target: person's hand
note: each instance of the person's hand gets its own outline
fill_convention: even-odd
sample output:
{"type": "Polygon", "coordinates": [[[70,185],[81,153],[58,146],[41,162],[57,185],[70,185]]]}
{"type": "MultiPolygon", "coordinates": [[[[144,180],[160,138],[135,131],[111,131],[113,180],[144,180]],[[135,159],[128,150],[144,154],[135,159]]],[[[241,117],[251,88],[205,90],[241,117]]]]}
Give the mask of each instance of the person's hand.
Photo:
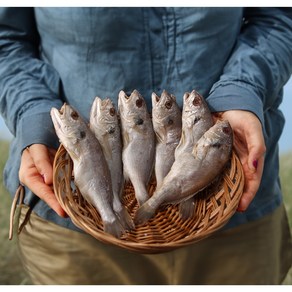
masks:
{"type": "Polygon", "coordinates": [[[52,186],[53,182],[53,160],[57,150],[48,148],[44,145],[40,144],[33,144],[28,148],[24,150],[22,154],[20,167],[19,174],[19,179],[22,184],[26,186],[36,195],[41,199],[47,203],[59,216],[63,217],[67,217],[67,215],[58,202],[54,194],[52,186]]]}
{"type": "Polygon", "coordinates": [[[261,123],[257,117],[252,113],[248,111],[235,110],[231,110],[218,114],[222,118],[228,120],[233,130],[234,136],[234,148],[242,164],[245,178],[245,183],[243,193],[237,209],[240,212],[244,212],[248,207],[255,196],[260,184],[262,176],[264,164],[264,155],[266,150],[261,123]]]}

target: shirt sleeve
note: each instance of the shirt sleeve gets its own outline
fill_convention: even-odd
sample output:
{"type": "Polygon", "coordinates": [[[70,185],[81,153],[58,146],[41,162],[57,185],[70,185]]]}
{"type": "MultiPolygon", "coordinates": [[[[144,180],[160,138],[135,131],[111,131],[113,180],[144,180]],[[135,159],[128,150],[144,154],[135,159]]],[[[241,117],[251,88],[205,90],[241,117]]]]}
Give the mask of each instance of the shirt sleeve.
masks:
{"type": "Polygon", "coordinates": [[[252,111],[256,115],[264,125],[264,112],[274,105],[281,92],[283,87],[290,77],[292,69],[292,8],[249,8],[244,10],[243,25],[236,44],[225,66],[219,81],[214,84],[207,99],[212,111],[223,111],[235,109],[252,111]]]}
{"type": "Polygon", "coordinates": [[[28,146],[34,143],[39,143],[44,144],[50,147],[57,147],[58,143],[50,116],[50,108],[55,107],[60,108],[63,102],[60,97],[61,82],[57,72],[52,66],[39,59],[39,36],[36,27],[33,8],[0,8],[0,111],[10,131],[18,140],[23,149],[28,146]]]}

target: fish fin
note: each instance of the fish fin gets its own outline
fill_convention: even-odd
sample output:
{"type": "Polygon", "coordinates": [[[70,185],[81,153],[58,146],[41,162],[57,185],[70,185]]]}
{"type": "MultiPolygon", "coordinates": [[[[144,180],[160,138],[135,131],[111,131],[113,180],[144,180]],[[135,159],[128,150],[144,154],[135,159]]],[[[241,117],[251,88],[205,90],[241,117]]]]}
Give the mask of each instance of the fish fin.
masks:
{"type": "Polygon", "coordinates": [[[106,135],[108,134],[104,135],[103,144],[102,146],[104,154],[107,160],[112,160],[112,150],[110,146],[109,139],[108,135],[106,135]]]}
{"type": "Polygon", "coordinates": [[[157,140],[159,143],[163,143],[165,139],[164,140],[163,134],[162,136],[159,132],[155,132],[157,140]]]}
{"type": "Polygon", "coordinates": [[[179,206],[179,212],[180,216],[183,220],[187,220],[188,219],[193,218],[193,217],[195,213],[195,202],[193,198],[193,197],[189,199],[180,203],[179,206]]]}
{"type": "Polygon", "coordinates": [[[113,222],[104,221],[103,223],[105,232],[110,234],[117,238],[120,238],[125,232],[125,230],[119,221],[117,217],[113,222]]]}
{"type": "Polygon", "coordinates": [[[135,228],[135,225],[133,220],[125,207],[123,205],[123,208],[117,212],[116,213],[124,229],[129,231],[135,228]]]}
{"type": "Polygon", "coordinates": [[[196,143],[193,148],[192,150],[192,154],[194,158],[202,161],[206,156],[208,152],[208,148],[206,147],[198,147],[198,143],[196,143]]]}
{"type": "Polygon", "coordinates": [[[125,131],[125,133],[124,131],[122,138],[123,136],[123,140],[124,148],[127,147],[130,142],[130,140],[129,133],[125,131]]]}
{"type": "Polygon", "coordinates": [[[150,206],[148,202],[147,202],[143,204],[137,211],[134,218],[134,221],[136,225],[144,224],[145,223],[155,215],[155,213],[156,209],[150,206]]]}
{"type": "MultiPolygon", "coordinates": [[[[143,178],[139,177],[135,177],[137,178],[131,180],[133,187],[134,187],[136,200],[138,201],[138,205],[141,206],[149,199],[149,194],[147,191],[146,186],[148,182],[144,183],[143,182],[143,178]]],[[[151,172],[152,174],[152,170],[151,168],[151,172]]],[[[150,175],[149,178],[150,180],[150,175]]]]}
{"type": "Polygon", "coordinates": [[[182,131],[180,140],[178,145],[177,146],[175,150],[175,152],[179,152],[179,149],[183,147],[185,143],[186,138],[185,137],[185,131],[182,131]]]}

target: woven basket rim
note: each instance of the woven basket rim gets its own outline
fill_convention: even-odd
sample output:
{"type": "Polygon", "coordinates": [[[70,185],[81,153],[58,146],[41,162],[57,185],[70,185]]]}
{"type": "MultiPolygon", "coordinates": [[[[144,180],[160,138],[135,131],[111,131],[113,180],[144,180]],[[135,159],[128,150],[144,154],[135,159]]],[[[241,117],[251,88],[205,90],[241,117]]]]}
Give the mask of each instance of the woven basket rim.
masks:
{"type": "MultiPolygon", "coordinates": [[[[73,190],[74,183],[72,175],[73,162],[62,144],[61,143],[55,157],[53,171],[53,184],[56,197],[59,203],[69,216],[75,225],[98,240],[104,243],[114,245],[128,250],[140,253],[156,253],[165,252],[197,242],[209,236],[224,226],[236,211],[240,199],[243,191],[244,183],[244,178],[242,166],[240,160],[233,149],[229,165],[225,170],[224,173],[216,185],[211,188],[206,189],[214,192],[205,196],[201,195],[197,201],[197,208],[201,208],[193,218],[184,221],[178,217],[178,210],[177,206],[169,205],[157,212],[156,216],[144,225],[139,225],[133,230],[127,233],[120,238],[116,238],[111,235],[104,232],[100,226],[102,224],[95,214],[98,216],[97,210],[89,204],[83,202],[81,194],[73,190]],[[87,213],[91,216],[85,217],[80,213],[87,213]],[[169,233],[169,238],[165,235],[169,233]]],[[[126,205],[133,218],[137,205],[134,196],[132,184],[128,183],[124,187],[124,196],[130,199],[129,201],[123,200],[123,204],[126,205]],[[129,196],[125,193],[129,191],[129,196]]]]}

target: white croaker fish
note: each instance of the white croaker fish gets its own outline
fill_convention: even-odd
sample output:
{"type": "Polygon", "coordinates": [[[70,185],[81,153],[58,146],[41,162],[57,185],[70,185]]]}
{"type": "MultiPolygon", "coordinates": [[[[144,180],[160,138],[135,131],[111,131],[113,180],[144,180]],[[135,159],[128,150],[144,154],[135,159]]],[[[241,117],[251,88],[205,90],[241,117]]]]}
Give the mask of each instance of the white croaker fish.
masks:
{"type": "Polygon", "coordinates": [[[153,169],[155,154],[155,136],[150,115],[148,112],[146,104],[144,99],[137,90],[134,90],[129,97],[124,91],[120,91],[118,101],[118,106],[120,115],[123,144],[123,148],[122,157],[124,169],[124,176],[126,180],[130,180],[135,190],[135,195],[139,205],[142,205],[149,197],[147,186],[151,177],[153,169]]]}
{"type": "Polygon", "coordinates": [[[169,204],[176,204],[188,199],[209,185],[223,170],[230,158],[232,149],[232,130],[228,122],[229,121],[218,121],[215,125],[210,128],[199,140],[193,148],[192,153],[186,152],[181,154],[180,159],[175,161],[170,171],[163,181],[162,186],[154,192],[153,196],[138,209],[134,220],[136,224],[141,224],[146,222],[155,215],[156,210],[162,205],[169,204]]]}
{"type": "Polygon", "coordinates": [[[175,151],[175,156],[177,156],[181,153],[190,152],[192,151],[193,147],[197,142],[210,127],[214,125],[213,119],[211,113],[207,104],[203,97],[197,92],[194,90],[190,93],[186,92],[183,97],[182,123],[182,133],[180,141],[178,146],[175,151]]]}
{"type": "Polygon", "coordinates": [[[90,128],[93,132],[100,143],[101,146],[110,170],[113,194],[113,209],[118,216],[125,229],[130,229],[134,228],[134,223],[125,206],[121,203],[121,199],[124,183],[122,159],[122,140],[119,122],[117,112],[113,103],[109,98],[103,99],[96,97],[92,105],[90,115],[90,128]]]}
{"type": "Polygon", "coordinates": [[[156,136],[155,170],[155,175],[158,189],[160,187],[164,178],[168,173],[174,161],[174,153],[177,146],[179,142],[181,137],[182,123],[182,117],[181,110],[177,104],[175,96],[170,94],[164,90],[161,95],[161,97],[157,96],[154,92],[152,95],[152,120],[153,126],[156,136]]]}
{"type": "Polygon", "coordinates": [[[51,116],[57,135],[73,161],[73,165],[74,181],[84,198],[96,208],[100,215],[104,226],[104,231],[118,238],[122,235],[125,231],[113,209],[113,194],[109,169],[103,153],[100,144],[88,126],[79,115],[71,106],[64,104],[60,110],[53,108],[51,110],[51,116]]]}
{"type": "MultiPolygon", "coordinates": [[[[182,133],[180,142],[175,152],[176,159],[180,159],[180,154],[187,152],[191,153],[194,146],[207,130],[214,124],[213,120],[212,115],[206,102],[204,98],[197,92],[194,89],[191,93],[185,92],[183,99],[182,124],[182,133]]],[[[191,197],[190,199],[182,202],[179,207],[180,213],[183,220],[190,218],[194,215],[195,205],[195,198],[191,197]]]]}

